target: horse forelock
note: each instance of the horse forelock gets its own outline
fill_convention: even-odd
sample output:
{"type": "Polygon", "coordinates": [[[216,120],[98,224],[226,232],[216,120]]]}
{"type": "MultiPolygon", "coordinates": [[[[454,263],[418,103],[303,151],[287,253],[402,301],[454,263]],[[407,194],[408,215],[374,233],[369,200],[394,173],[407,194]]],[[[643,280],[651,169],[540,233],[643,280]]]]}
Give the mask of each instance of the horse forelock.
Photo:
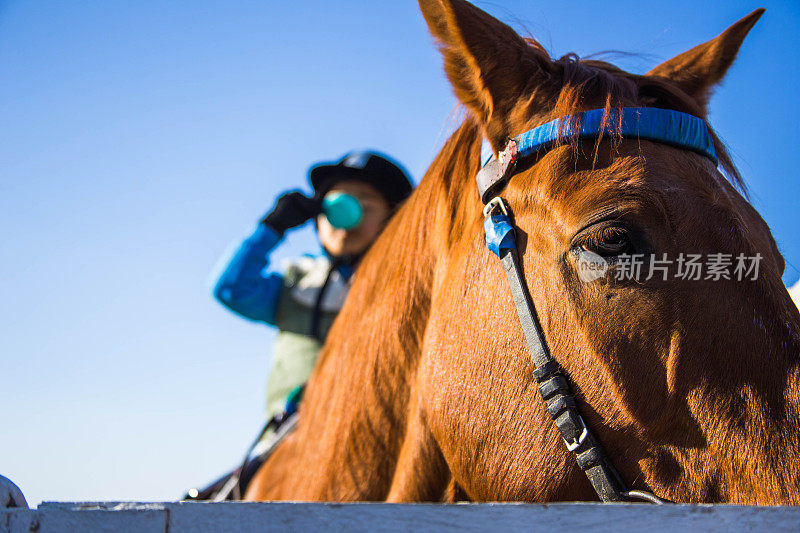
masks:
{"type": "MultiPolygon", "coordinates": [[[[537,81],[527,88],[527,93],[518,95],[516,105],[511,106],[510,119],[515,125],[515,135],[556,118],[570,117],[577,122],[579,113],[593,109],[604,108],[603,127],[607,124],[612,111],[618,111],[625,107],[652,107],[673,110],[689,114],[707,120],[706,112],[696,99],[684,93],[678,85],[665,78],[629,73],[607,62],[594,59],[581,59],[576,53],[569,53],[557,59],[549,60],[550,69],[548,82],[537,81]]],[[[712,138],[720,166],[733,184],[746,195],[746,184],[733,163],[726,147],[709,123],[708,128],[712,138]]],[[[527,43],[536,54],[547,56],[545,49],[533,39],[527,39],[527,43]]],[[[596,150],[605,136],[601,135],[596,141],[596,150]]],[[[618,123],[613,125],[621,127],[621,114],[617,113],[618,123]]],[[[569,141],[574,146],[581,141],[574,138],[569,141]]],[[[613,140],[618,143],[622,139],[617,134],[613,140]]]]}

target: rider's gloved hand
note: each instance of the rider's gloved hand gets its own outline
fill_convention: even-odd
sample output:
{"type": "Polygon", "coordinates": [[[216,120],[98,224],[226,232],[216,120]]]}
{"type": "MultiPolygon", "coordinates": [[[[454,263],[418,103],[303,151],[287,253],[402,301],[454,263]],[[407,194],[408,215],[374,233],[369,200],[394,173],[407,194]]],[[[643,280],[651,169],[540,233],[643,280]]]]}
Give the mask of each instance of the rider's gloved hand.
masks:
{"type": "Polygon", "coordinates": [[[318,215],[321,211],[321,202],[312,198],[307,197],[301,191],[291,191],[280,196],[272,210],[260,221],[274,230],[281,236],[289,229],[300,225],[312,218],[318,215]]]}

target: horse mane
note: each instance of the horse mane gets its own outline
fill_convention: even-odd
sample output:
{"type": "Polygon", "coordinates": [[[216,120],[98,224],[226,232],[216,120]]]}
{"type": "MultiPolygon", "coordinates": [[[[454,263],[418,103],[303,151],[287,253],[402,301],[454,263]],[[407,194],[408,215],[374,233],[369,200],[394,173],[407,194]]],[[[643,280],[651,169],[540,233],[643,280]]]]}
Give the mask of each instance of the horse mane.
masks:
{"type": "Polygon", "coordinates": [[[295,436],[296,450],[290,453],[302,463],[320,466],[301,479],[283,479],[267,497],[291,495],[292,499],[323,500],[381,500],[385,498],[406,429],[407,412],[430,309],[437,247],[450,242],[449,228],[458,227],[467,214],[447,206],[462,206],[479,203],[476,190],[471,191],[469,201],[460,201],[456,196],[474,176],[480,165],[481,134],[477,121],[468,116],[450,137],[410,198],[403,204],[364,258],[355,275],[353,287],[329,334],[309,383],[301,409],[301,421],[295,436]]]}

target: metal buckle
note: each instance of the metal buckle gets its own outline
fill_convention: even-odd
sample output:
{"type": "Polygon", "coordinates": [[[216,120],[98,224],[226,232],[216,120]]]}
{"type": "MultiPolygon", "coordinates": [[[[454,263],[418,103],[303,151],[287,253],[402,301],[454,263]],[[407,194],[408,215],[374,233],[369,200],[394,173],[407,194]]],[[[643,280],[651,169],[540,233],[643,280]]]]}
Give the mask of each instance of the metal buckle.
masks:
{"type": "Polygon", "coordinates": [[[578,418],[579,418],[583,428],[582,432],[578,438],[575,442],[571,443],[562,437],[569,451],[574,452],[577,448],[583,444],[588,436],[588,429],[585,422],[580,414],[578,414],[578,418]]]}
{"type": "Polygon", "coordinates": [[[497,196],[489,201],[484,207],[483,212],[484,217],[489,217],[496,208],[500,210],[504,215],[508,216],[508,212],[506,207],[501,197],[497,196]]]}

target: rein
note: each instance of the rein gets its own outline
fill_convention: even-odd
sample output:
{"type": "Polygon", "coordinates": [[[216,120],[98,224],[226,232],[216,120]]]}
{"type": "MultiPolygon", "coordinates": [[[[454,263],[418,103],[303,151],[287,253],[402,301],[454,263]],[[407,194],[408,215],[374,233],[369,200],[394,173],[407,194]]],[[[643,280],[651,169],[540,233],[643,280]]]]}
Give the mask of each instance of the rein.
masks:
{"type": "Polygon", "coordinates": [[[517,164],[522,160],[558,146],[568,140],[597,138],[605,134],[657,142],[696,152],[717,163],[713,141],[704,120],[678,111],[653,108],[625,108],[609,111],[598,109],[554,120],[511,139],[504,150],[487,161],[475,178],[483,204],[485,239],[487,248],[500,259],[508,280],[513,300],[535,369],[533,373],[541,396],[569,451],[575,454],[576,462],[587,477],[602,502],[616,502],[639,500],[660,504],[667,502],[649,492],[627,490],[625,484],[580,414],[565,372],[551,354],[523,276],[517,251],[514,223],[500,194],[509,180],[515,175],[517,164]]]}

